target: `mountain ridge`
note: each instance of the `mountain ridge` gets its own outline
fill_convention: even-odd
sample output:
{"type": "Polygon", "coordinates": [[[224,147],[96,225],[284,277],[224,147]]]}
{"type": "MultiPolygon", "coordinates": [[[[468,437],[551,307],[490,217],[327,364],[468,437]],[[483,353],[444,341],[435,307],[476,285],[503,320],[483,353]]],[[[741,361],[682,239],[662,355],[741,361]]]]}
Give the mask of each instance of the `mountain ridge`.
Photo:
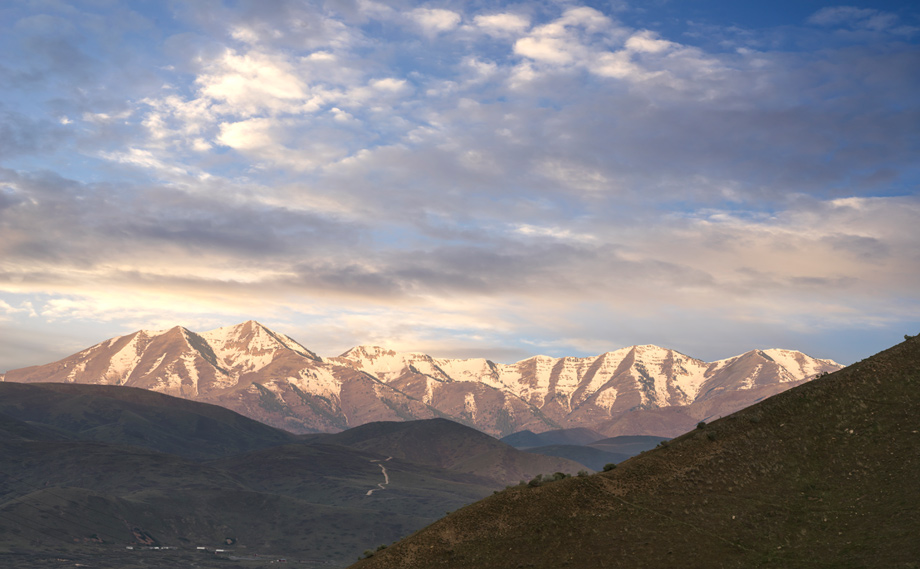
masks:
{"type": "Polygon", "coordinates": [[[374,421],[449,418],[498,437],[526,429],[536,432],[566,428],[590,428],[606,436],[629,434],[675,436],[700,421],[731,412],[763,398],[842,366],[833,361],[813,358],[797,351],[773,348],[756,350],[710,363],[656,345],[635,345],[584,358],[537,355],[511,364],[496,363],[484,358],[457,359],[437,358],[419,352],[403,353],[378,346],[358,345],[335,357],[321,357],[293,339],[251,320],[200,333],[178,326],[162,331],[142,330],[102,342],[54,363],[8,371],[0,380],[14,382],[53,382],[127,385],[222,405],[274,426],[297,432],[332,432],[374,421]]]}

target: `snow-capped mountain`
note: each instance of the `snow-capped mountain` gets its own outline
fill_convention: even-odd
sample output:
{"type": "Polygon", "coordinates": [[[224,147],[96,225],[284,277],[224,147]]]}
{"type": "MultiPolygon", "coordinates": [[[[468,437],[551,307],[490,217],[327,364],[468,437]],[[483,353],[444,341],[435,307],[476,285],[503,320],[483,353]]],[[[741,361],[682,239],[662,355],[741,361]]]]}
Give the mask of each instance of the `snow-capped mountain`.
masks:
{"type": "Polygon", "coordinates": [[[709,363],[654,345],[628,347],[587,358],[537,356],[512,364],[498,364],[485,359],[438,359],[422,353],[400,353],[374,346],[358,346],[337,357],[322,358],[289,337],[251,321],[198,334],[179,326],[160,332],[142,331],[108,340],[55,363],[9,371],[3,381],[33,382],[42,381],[126,385],[223,405],[258,420],[296,432],[335,431],[373,421],[447,417],[499,436],[527,428],[535,432],[561,428],[587,427],[608,435],[630,434],[677,435],[701,420],[725,414],[842,366],[830,360],[820,360],[792,350],[755,350],[724,360],[709,363]]]}

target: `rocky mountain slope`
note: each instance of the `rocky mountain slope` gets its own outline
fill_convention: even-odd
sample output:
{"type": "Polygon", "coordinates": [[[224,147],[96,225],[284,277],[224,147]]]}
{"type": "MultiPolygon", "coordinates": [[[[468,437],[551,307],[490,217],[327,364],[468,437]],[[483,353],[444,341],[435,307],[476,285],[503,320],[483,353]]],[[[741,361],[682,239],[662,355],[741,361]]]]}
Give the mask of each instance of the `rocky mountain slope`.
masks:
{"type": "Polygon", "coordinates": [[[671,350],[650,345],[629,347],[587,358],[537,356],[512,364],[498,364],[485,359],[440,359],[417,353],[400,353],[373,346],[358,346],[337,357],[322,358],[290,338],[251,321],[198,334],[181,327],[158,332],[142,331],[108,340],[52,364],[9,371],[2,379],[11,382],[65,382],[131,386],[222,405],[245,415],[294,432],[333,432],[370,422],[446,417],[500,437],[524,429],[536,432],[565,428],[588,427],[606,436],[643,434],[674,437],[701,421],[729,413],[841,366],[832,361],[816,359],[796,351],[775,349],[755,350],[710,364],[671,350]]]}
{"type": "Polygon", "coordinates": [[[610,567],[700,568],[913,567],[920,558],[920,486],[920,336],[835,373],[777,395],[734,414],[695,429],[665,445],[628,460],[609,472],[552,482],[541,486],[512,488],[467,507],[354,566],[361,569],[506,568],[610,567]]]}

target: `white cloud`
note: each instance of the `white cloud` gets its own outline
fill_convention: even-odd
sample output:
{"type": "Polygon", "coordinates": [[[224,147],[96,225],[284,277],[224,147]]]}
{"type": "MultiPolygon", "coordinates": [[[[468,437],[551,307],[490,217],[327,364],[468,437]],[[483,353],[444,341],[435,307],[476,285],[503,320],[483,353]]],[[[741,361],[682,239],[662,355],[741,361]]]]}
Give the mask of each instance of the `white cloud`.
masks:
{"type": "Polygon", "coordinates": [[[346,151],[337,145],[320,139],[311,138],[306,140],[300,139],[298,133],[301,125],[290,121],[270,118],[253,118],[237,122],[221,124],[217,142],[253,159],[266,162],[276,167],[288,168],[294,171],[305,171],[327,166],[344,157],[346,151]]]}
{"type": "Polygon", "coordinates": [[[35,310],[32,302],[28,301],[19,302],[19,307],[13,306],[0,298],[0,319],[6,316],[18,314],[23,314],[33,318],[40,316],[35,310]]]}
{"type": "Polygon", "coordinates": [[[200,95],[220,104],[219,112],[241,116],[252,116],[263,112],[276,113],[295,113],[316,111],[322,103],[322,96],[314,96],[289,61],[280,56],[253,51],[241,55],[228,49],[223,56],[212,62],[197,79],[200,95]]]}
{"type": "Polygon", "coordinates": [[[478,15],[474,17],[474,22],[476,26],[487,34],[499,37],[504,37],[518,35],[526,31],[530,26],[530,19],[523,15],[511,13],[498,13],[486,15],[478,15]]]}
{"type": "Polygon", "coordinates": [[[259,37],[257,33],[250,28],[243,26],[237,26],[231,29],[230,34],[234,39],[250,44],[254,44],[259,41],[259,37]]]}
{"type": "Polygon", "coordinates": [[[629,52],[624,50],[617,52],[606,52],[598,54],[591,66],[591,70],[596,74],[601,76],[619,79],[627,79],[640,80],[649,76],[642,68],[633,61],[629,52]]]}
{"type": "Polygon", "coordinates": [[[220,130],[217,140],[220,144],[239,150],[265,149],[275,145],[276,141],[272,131],[275,126],[275,121],[267,118],[254,118],[232,123],[221,123],[220,130]]]}
{"type": "Polygon", "coordinates": [[[417,8],[408,13],[411,19],[422,28],[425,33],[431,35],[435,35],[449,31],[458,27],[462,19],[460,14],[449,10],[441,9],[421,8],[417,8]]]}
{"type": "Polygon", "coordinates": [[[635,52],[652,53],[657,54],[665,52],[675,48],[679,44],[665,40],[659,39],[656,33],[647,30],[643,30],[633,35],[624,43],[627,50],[635,52]]]}
{"type": "Polygon", "coordinates": [[[598,242],[598,238],[594,235],[586,233],[579,233],[571,230],[558,227],[545,227],[526,224],[519,224],[514,229],[515,233],[527,237],[534,237],[549,238],[562,241],[570,241],[588,243],[594,243],[598,242]]]}
{"type": "Polygon", "coordinates": [[[582,51],[582,46],[563,37],[554,37],[547,34],[539,34],[541,35],[522,38],[516,41],[514,45],[514,53],[541,62],[563,65],[575,62],[582,51]]]}
{"type": "Polygon", "coordinates": [[[612,21],[602,13],[595,9],[588,7],[580,7],[576,8],[570,8],[563,13],[562,17],[550,26],[579,26],[589,33],[594,33],[604,31],[611,27],[612,21]]]}
{"type": "Polygon", "coordinates": [[[556,65],[567,65],[586,60],[592,49],[588,46],[590,42],[586,35],[609,29],[612,21],[593,8],[570,8],[560,18],[531,30],[528,36],[518,39],[514,45],[514,53],[540,62],[556,65]]]}
{"type": "Polygon", "coordinates": [[[164,160],[158,157],[150,150],[139,148],[130,148],[126,151],[118,152],[104,152],[100,154],[103,158],[120,163],[134,165],[149,170],[161,179],[167,180],[184,178],[190,175],[190,172],[185,168],[171,161],[164,160]]]}
{"type": "Polygon", "coordinates": [[[614,191],[618,189],[602,171],[586,165],[560,159],[541,159],[535,166],[536,170],[542,175],[567,189],[591,192],[614,191]]]}

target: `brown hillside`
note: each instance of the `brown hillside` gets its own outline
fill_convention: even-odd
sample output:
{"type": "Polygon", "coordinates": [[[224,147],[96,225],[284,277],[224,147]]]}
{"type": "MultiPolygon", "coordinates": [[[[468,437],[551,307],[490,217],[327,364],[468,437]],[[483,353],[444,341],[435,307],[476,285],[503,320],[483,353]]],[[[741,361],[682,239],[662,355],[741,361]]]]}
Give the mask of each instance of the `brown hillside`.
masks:
{"type": "Polygon", "coordinates": [[[775,396],[735,414],[692,431],[662,447],[630,459],[611,472],[507,490],[461,510],[352,567],[364,569],[426,568],[530,568],[671,567],[684,569],[770,567],[795,568],[920,567],[920,347],[920,338],[914,338],[840,371],[775,396]]]}

